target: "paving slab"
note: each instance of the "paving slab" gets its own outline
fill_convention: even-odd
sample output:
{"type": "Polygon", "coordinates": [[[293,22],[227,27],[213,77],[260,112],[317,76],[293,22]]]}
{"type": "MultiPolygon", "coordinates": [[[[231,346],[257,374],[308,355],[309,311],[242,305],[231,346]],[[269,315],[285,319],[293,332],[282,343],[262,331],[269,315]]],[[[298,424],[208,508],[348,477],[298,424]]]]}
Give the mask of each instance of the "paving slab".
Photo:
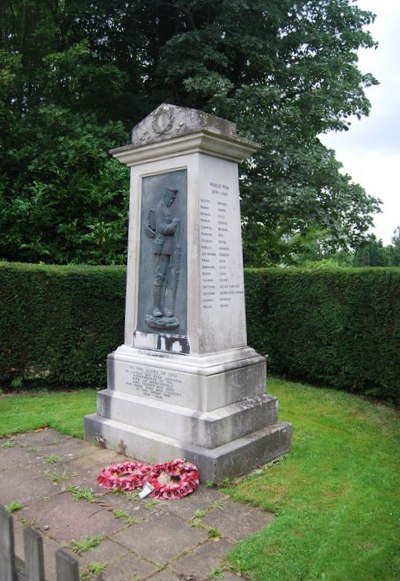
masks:
{"type": "Polygon", "coordinates": [[[78,467],[85,467],[89,469],[95,469],[99,473],[101,469],[110,465],[125,462],[127,458],[118,454],[117,451],[102,449],[86,443],[85,453],[77,456],[73,459],[78,467]]]}
{"type": "Polygon", "coordinates": [[[101,534],[111,534],[127,526],[109,511],[96,504],[82,500],[73,501],[70,493],[64,492],[45,501],[37,501],[22,509],[18,515],[28,521],[34,522],[39,530],[57,542],[61,543],[101,534]]]}
{"type": "MultiPolygon", "coordinates": [[[[13,500],[21,501],[23,508],[14,514],[16,554],[23,559],[23,527],[29,525],[39,531],[43,538],[46,575],[46,581],[55,581],[55,551],[63,545],[78,559],[81,574],[90,563],[97,562],[107,564],[101,581],[202,581],[213,579],[212,571],[223,568],[225,557],[237,541],[271,523],[272,515],[256,508],[237,503],[218,490],[202,485],[192,494],[180,500],[158,501],[149,497],[141,501],[135,492],[130,494],[109,491],[97,485],[96,479],[102,468],[127,460],[119,454],[61,434],[48,428],[35,433],[18,435],[0,442],[0,504],[7,504],[13,500]],[[71,552],[70,541],[98,535],[104,536],[100,546],[78,556],[71,552]],[[94,493],[94,503],[83,500],[75,501],[67,488],[71,484],[80,487],[90,488],[94,493]],[[218,541],[208,538],[209,528],[216,528],[221,536],[218,541]],[[198,517],[197,527],[191,526],[193,517],[198,517]]],[[[240,578],[224,568],[224,581],[236,581],[240,578]]]]}
{"type": "Polygon", "coordinates": [[[33,453],[33,452],[19,446],[11,440],[1,441],[0,439],[0,475],[3,471],[8,472],[18,467],[23,467],[27,470],[29,470],[32,464],[36,464],[41,460],[38,456],[38,452],[33,453]]]}
{"type": "Polygon", "coordinates": [[[205,486],[200,486],[195,493],[187,496],[179,500],[167,501],[159,501],[164,503],[165,508],[168,512],[188,521],[195,515],[196,511],[208,511],[213,507],[222,506],[225,501],[229,499],[228,496],[216,490],[208,488],[205,486]]]}
{"type": "Polygon", "coordinates": [[[194,528],[187,525],[181,520],[173,515],[165,514],[155,513],[152,518],[145,522],[120,532],[114,536],[115,540],[128,547],[134,547],[135,550],[150,561],[159,566],[163,566],[173,559],[178,557],[185,551],[187,551],[207,540],[207,533],[204,529],[194,528]]]}
{"type": "Polygon", "coordinates": [[[102,581],[133,581],[151,578],[159,570],[157,566],[143,559],[135,554],[131,553],[115,562],[108,565],[102,575],[102,581]]]}
{"type": "Polygon", "coordinates": [[[202,520],[203,525],[215,528],[225,537],[232,540],[237,541],[258,531],[271,523],[273,519],[272,513],[268,513],[256,508],[230,500],[224,504],[223,510],[216,509],[208,512],[202,520]]]}
{"type": "Polygon", "coordinates": [[[226,539],[220,539],[217,541],[210,540],[170,564],[170,566],[175,573],[185,576],[192,576],[201,579],[206,579],[211,576],[213,571],[219,568],[224,557],[227,553],[233,549],[233,543],[226,539]]]}
{"type": "Polygon", "coordinates": [[[0,504],[6,505],[12,501],[17,501],[26,505],[38,499],[48,497],[55,496],[60,493],[60,488],[45,478],[37,476],[33,476],[29,469],[21,466],[17,466],[7,473],[1,473],[0,482],[0,504]]]}
{"type": "Polygon", "coordinates": [[[64,435],[52,429],[43,428],[30,432],[19,434],[12,437],[12,440],[22,447],[33,449],[42,450],[48,446],[52,447],[56,444],[62,443],[73,438],[64,435]]]}
{"type": "MultiPolygon", "coordinates": [[[[78,561],[81,568],[92,562],[101,562],[109,564],[109,565],[125,557],[129,556],[132,552],[131,550],[116,542],[106,537],[105,536],[100,545],[93,549],[80,555],[75,555],[75,557],[78,561]]],[[[68,547],[72,550],[72,546],[68,547]]]]}
{"type": "Polygon", "coordinates": [[[97,483],[98,468],[86,468],[77,462],[72,461],[67,464],[62,463],[48,467],[43,474],[49,478],[55,480],[59,480],[67,485],[73,485],[82,488],[91,488],[96,495],[100,496],[104,496],[107,491],[99,485],[97,483]]]}

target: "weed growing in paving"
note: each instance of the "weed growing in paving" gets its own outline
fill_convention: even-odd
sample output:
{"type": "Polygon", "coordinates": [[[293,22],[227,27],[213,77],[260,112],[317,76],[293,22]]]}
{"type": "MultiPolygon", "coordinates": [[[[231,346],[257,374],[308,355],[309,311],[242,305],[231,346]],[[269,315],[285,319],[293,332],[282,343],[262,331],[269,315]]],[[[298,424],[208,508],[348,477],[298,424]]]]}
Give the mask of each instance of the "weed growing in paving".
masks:
{"type": "Polygon", "coordinates": [[[51,465],[56,464],[62,460],[62,459],[60,456],[53,454],[51,455],[50,455],[44,459],[44,463],[51,465]]]}
{"type": "Polygon", "coordinates": [[[94,563],[89,563],[89,564],[80,575],[80,580],[82,581],[86,581],[90,579],[91,577],[100,575],[105,571],[107,567],[107,563],[100,563],[92,562],[94,563]]]}
{"type": "MultiPolygon", "coordinates": [[[[223,501],[217,500],[211,504],[211,505],[204,509],[200,509],[196,510],[189,522],[191,526],[197,528],[202,526],[202,519],[211,511],[215,509],[223,510],[224,505],[223,501]]],[[[216,535],[220,537],[220,534],[216,535]]]]}
{"type": "Polygon", "coordinates": [[[222,500],[217,500],[210,505],[210,510],[216,509],[221,510],[225,509],[224,508],[224,501],[222,500]]]}
{"type": "Polygon", "coordinates": [[[206,510],[202,510],[198,509],[199,510],[196,510],[189,522],[192,527],[197,528],[201,526],[202,524],[202,519],[206,516],[207,512],[206,510]]]}
{"type": "MultiPolygon", "coordinates": [[[[195,511],[192,517],[189,521],[189,523],[193,528],[198,528],[203,526],[203,518],[211,511],[217,509],[223,509],[223,503],[221,500],[217,500],[204,509],[199,509],[195,511]]],[[[218,540],[222,536],[220,532],[217,528],[213,527],[209,527],[207,530],[208,538],[212,540],[218,540]]]]}
{"type": "Polygon", "coordinates": [[[32,519],[33,520],[30,520],[22,518],[20,521],[23,526],[26,527],[34,528],[38,528],[37,521],[32,519]]]}
{"type": "Polygon", "coordinates": [[[157,501],[158,500],[152,499],[151,500],[145,501],[145,503],[143,505],[145,509],[150,511],[151,510],[158,504],[157,501]]]}
{"type": "Polygon", "coordinates": [[[127,512],[121,509],[114,509],[113,512],[114,516],[119,519],[123,520],[126,524],[131,525],[138,524],[143,521],[142,520],[141,518],[135,517],[130,516],[127,512]]]}
{"type": "Polygon", "coordinates": [[[80,487],[76,485],[70,485],[65,489],[72,494],[74,500],[77,501],[81,500],[85,500],[89,502],[95,502],[96,498],[93,489],[88,487],[80,487]]]}
{"type": "Polygon", "coordinates": [[[99,546],[104,539],[104,535],[99,535],[91,537],[86,537],[82,539],[78,540],[72,540],[66,547],[70,548],[73,552],[79,556],[99,546]]]}
{"type": "Polygon", "coordinates": [[[63,485],[67,482],[72,479],[77,475],[74,473],[63,472],[62,474],[48,470],[47,469],[44,473],[45,476],[49,478],[54,484],[63,485]]]}
{"type": "Polygon", "coordinates": [[[23,504],[18,501],[14,501],[16,500],[12,501],[6,505],[4,506],[5,510],[11,513],[15,512],[23,508],[23,504]]]}
{"type": "Polygon", "coordinates": [[[210,574],[210,578],[221,579],[225,578],[224,577],[224,574],[226,570],[225,568],[221,567],[220,567],[212,570],[210,574]]]}
{"type": "Polygon", "coordinates": [[[222,536],[220,532],[217,528],[213,527],[210,527],[208,530],[208,538],[212,540],[216,540],[220,538],[222,536]]]}

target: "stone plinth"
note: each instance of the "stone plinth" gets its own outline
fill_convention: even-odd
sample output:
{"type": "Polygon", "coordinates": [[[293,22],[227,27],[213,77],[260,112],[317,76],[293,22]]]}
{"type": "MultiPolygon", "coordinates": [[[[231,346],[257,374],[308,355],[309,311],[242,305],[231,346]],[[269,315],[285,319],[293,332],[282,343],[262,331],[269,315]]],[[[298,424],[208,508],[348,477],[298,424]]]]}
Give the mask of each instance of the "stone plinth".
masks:
{"type": "Polygon", "coordinates": [[[132,130],[132,144],[112,151],[113,156],[131,167],[131,188],[125,331],[125,343],[108,356],[108,388],[98,394],[98,413],[85,418],[85,436],[88,440],[101,434],[109,448],[124,447],[129,455],[149,462],[166,461],[176,457],[183,457],[198,464],[202,480],[220,481],[226,477],[241,474],[288,451],[290,446],[291,427],[277,421],[277,399],[265,394],[266,360],[247,346],[238,177],[238,163],[256,151],[258,146],[237,137],[235,124],[195,110],[162,105],[132,130]]]}

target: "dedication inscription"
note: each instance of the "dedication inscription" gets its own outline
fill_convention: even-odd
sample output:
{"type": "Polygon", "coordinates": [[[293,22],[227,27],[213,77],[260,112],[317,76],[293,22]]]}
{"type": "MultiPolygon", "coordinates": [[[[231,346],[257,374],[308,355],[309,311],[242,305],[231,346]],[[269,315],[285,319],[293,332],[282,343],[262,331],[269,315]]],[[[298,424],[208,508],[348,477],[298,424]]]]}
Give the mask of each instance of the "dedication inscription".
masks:
{"type": "Polygon", "coordinates": [[[173,371],[161,370],[154,368],[137,365],[130,365],[126,370],[126,384],[130,389],[133,394],[145,397],[149,397],[160,400],[175,400],[181,398],[182,394],[179,388],[182,383],[182,381],[177,373],[173,371]]]}

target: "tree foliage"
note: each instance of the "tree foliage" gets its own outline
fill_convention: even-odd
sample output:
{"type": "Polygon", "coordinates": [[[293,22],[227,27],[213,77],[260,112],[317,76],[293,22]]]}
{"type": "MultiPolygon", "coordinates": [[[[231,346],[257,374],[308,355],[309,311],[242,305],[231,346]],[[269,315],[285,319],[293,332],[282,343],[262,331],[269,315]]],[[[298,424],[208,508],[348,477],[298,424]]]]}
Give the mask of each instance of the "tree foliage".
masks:
{"type": "Polygon", "coordinates": [[[124,140],[125,132],[121,126],[109,124],[101,126],[93,115],[77,114],[55,105],[49,105],[28,112],[17,126],[18,134],[12,137],[18,141],[18,151],[10,150],[6,154],[14,170],[0,193],[2,231],[8,233],[0,243],[8,260],[37,261],[63,263],[67,262],[110,263],[123,259],[122,250],[126,243],[127,219],[126,211],[127,197],[126,189],[128,176],[125,167],[108,159],[107,152],[110,143],[118,137],[124,140]]]}
{"type": "Polygon", "coordinates": [[[378,240],[375,235],[371,235],[357,247],[354,255],[353,266],[360,266],[374,267],[379,266],[400,266],[400,227],[397,227],[394,231],[391,244],[385,246],[382,240],[378,240]]]}
{"type": "Polygon", "coordinates": [[[242,213],[246,263],[256,265],[285,261],[318,233],[320,246],[329,250],[356,246],[363,239],[380,205],[341,171],[341,165],[317,137],[326,130],[347,130],[352,116],[368,115],[369,105],[364,90],[376,80],[358,71],[357,48],[375,46],[365,27],[374,19],[370,12],[362,11],[353,0],[134,0],[0,0],[0,127],[1,131],[0,256],[14,260],[118,262],[124,259],[127,207],[123,171],[105,157],[107,149],[128,140],[127,131],[162,102],[199,108],[237,122],[239,132],[263,145],[259,153],[241,168],[242,213]]]}

